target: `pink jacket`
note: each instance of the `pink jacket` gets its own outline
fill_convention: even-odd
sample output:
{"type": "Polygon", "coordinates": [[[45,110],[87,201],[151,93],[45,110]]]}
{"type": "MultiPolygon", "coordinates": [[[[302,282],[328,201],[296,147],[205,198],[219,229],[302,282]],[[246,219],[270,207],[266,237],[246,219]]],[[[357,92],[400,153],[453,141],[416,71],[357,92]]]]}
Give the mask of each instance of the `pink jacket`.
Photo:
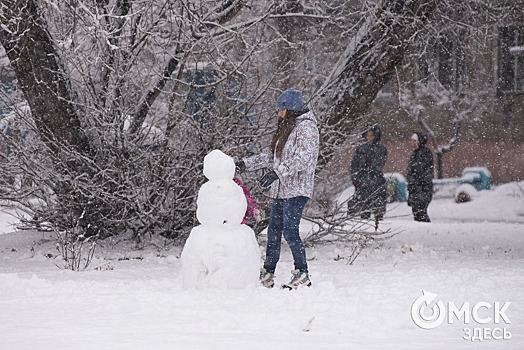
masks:
{"type": "Polygon", "coordinates": [[[246,198],[247,202],[247,209],[244,217],[242,221],[242,225],[246,223],[248,219],[254,218],[255,212],[255,210],[259,209],[256,200],[251,194],[249,190],[241,180],[237,178],[233,178],[233,181],[239,185],[242,189],[246,198]]]}

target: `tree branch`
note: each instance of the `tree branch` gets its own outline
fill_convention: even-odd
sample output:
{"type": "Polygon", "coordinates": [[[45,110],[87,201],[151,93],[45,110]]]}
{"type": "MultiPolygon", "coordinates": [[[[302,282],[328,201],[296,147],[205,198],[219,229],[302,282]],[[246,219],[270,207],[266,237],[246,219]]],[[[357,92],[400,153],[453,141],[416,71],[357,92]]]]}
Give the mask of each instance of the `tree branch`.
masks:
{"type": "Polygon", "coordinates": [[[163,72],[162,76],[151,90],[149,90],[145,96],[139,104],[137,109],[134,115],[129,131],[132,133],[136,133],[141,127],[152,105],[156,99],[160,94],[170,77],[177,67],[179,63],[179,59],[175,56],[175,57],[170,58],[163,72]]]}
{"type": "Polygon", "coordinates": [[[210,22],[216,22],[220,24],[231,21],[240,11],[245,5],[246,1],[244,0],[227,0],[218,6],[208,15],[204,17],[205,21],[210,22]]]}
{"type": "MultiPolygon", "coordinates": [[[[131,133],[135,133],[140,129],[142,124],[146,118],[149,111],[156,99],[158,97],[172,74],[178,66],[180,59],[177,57],[180,53],[180,44],[174,55],[168,61],[161,77],[141,100],[132,120],[132,121],[129,131],[131,133]]],[[[213,20],[220,24],[232,20],[245,5],[245,0],[228,0],[216,7],[214,11],[208,16],[208,21],[213,20]]]]}

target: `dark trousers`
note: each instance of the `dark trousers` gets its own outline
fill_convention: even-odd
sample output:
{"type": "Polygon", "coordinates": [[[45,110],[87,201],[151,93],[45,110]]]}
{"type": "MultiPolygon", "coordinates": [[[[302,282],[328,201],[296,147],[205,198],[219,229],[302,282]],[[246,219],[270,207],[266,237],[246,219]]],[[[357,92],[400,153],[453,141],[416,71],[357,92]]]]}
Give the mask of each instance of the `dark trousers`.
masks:
{"type": "Polygon", "coordinates": [[[430,222],[429,216],[427,212],[428,207],[432,199],[432,193],[433,189],[432,186],[425,187],[417,186],[419,187],[414,187],[409,191],[408,202],[408,206],[411,206],[414,218],[415,221],[426,222],[430,222]]]}
{"type": "Polygon", "coordinates": [[[380,185],[375,188],[365,187],[357,188],[354,195],[348,203],[348,215],[360,215],[364,220],[370,217],[372,213],[382,218],[386,211],[386,185],[380,185]]]}
{"type": "Polygon", "coordinates": [[[267,236],[266,259],[265,257],[264,268],[269,272],[274,273],[280,257],[281,245],[281,238],[284,237],[289,246],[293,256],[295,269],[308,273],[305,248],[299,233],[299,225],[304,208],[309,198],[301,196],[287,199],[272,199],[267,236]]]}
{"type": "Polygon", "coordinates": [[[415,221],[426,222],[430,222],[430,219],[427,210],[429,203],[419,203],[415,204],[412,204],[412,210],[414,218],[415,221]]]}

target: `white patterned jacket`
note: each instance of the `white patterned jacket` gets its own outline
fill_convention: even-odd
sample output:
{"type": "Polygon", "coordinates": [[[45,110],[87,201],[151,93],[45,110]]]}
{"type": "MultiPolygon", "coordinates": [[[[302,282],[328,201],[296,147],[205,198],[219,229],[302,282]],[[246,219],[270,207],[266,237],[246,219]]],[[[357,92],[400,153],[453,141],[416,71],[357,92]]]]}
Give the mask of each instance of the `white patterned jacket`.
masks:
{"type": "Polygon", "coordinates": [[[284,147],[280,159],[276,155],[272,155],[269,147],[265,148],[261,153],[244,159],[247,172],[263,168],[273,169],[279,177],[271,186],[269,194],[271,198],[282,199],[286,199],[301,196],[311,198],[313,194],[315,172],[319,151],[319,133],[316,119],[313,113],[309,111],[297,117],[296,124],[289,136],[284,147]]]}

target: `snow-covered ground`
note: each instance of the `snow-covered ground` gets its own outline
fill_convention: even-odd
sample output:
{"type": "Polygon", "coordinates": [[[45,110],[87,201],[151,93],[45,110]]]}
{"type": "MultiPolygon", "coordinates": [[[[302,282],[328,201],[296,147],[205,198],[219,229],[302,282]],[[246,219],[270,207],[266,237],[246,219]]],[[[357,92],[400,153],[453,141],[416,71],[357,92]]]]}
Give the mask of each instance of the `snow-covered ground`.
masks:
{"type": "MultiPolygon", "coordinates": [[[[57,268],[55,243],[51,234],[25,231],[13,232],[14,218],[5,213],[0,214],[0,250],[0,349],[184,349],[524,349],[524,182],[504,185],[478,194],[471,203],[455,204],[452,199],[435,199],[428,210],[433,222],[428,224],[414,222],[407,204],[390,203],[388,214],[382,226],[399,233],[392,238],[364,251],[352,265],[347,265],[348,248],[340,244],[307,248],[313,287],[291,291],[259,287],[242,290],[205,289],[183,290],[180,273],[180,248],[164,249],[150,245],[143,249],[133,249],[120,242],[102,242],[95,252],[96,258],[85,272],[74,272],[57,268]],[[462,307],[469,312],[458,319],[438,319],[437,309],[448,315],[450,306],[462,307]],[[468,332],[485,340],[466,340],[468,332]],[[414,323],[413,316],[421,325],[435,328],[425,330],[414,323]],[[423,290],[437,295],[427,294],[429,306],[424,301],[423,290]]],[[[277,282],[287,282],[292,268],[290,251],[285,246],[277,273],[277,282]]]]}

